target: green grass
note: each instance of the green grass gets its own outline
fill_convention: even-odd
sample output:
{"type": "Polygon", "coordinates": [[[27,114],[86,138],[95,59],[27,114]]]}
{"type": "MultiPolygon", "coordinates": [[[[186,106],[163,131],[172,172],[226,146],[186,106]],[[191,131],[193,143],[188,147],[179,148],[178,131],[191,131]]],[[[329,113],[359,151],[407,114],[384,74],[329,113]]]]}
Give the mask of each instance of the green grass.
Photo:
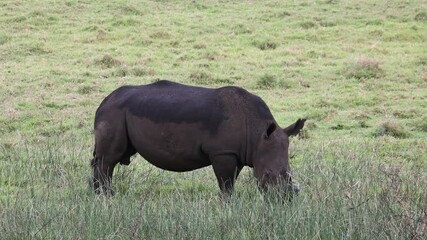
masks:
{"type": "Polygon", "coordinates": [[[346,0],[274,1],[12,1],[7,0],[0,3],[0,170],[0,235],[2,239],[110,238],[163,239],[284,239],[422,239],[426,237],[427,179],[427,47],[426,3],[422,1],[350,1],[346,0]],[[303,136],[291,142],[293,173],[302,186],[302,192],[290,205],[264,199],[257,190],[250,169],[245,170],[238,181],[236,193],[227,205],[218,200],[216,182],[211,168],[181,174],[157,170],[137,156],[129,167],[119,167],[114,180],[117,196],[107,199],[94,195],[88,187],[89,167],[93,142],[92,129],[94,112],[104,97],[115,88],[127,84],[146,84],[158,79],[169,79],[184,83],[214,87],[229,85],[241,86],[259,95],[266,101],[280,125],[285,126],[302,117],[308,118],[303,136]]]}
{"type": "MultiPolygon", "coordinates": [[[[74,141],[56,138],[44,143],[22,143],[20,148],[2,149],[2,192],[0,200],[2,204],[0,228],[4,239],[30,238],[97,238],[131,238],[137,236],[144,239],[163,238],[217,239],[252,238],[256,239],[277,238],[305,239],[314,237],[331,239],[340,238],[360,239],[373,238],[410,238],[420,233],[427,196],[424,188],[426,181],[426,168],[419,156],[426,155],[426,143],[418,140],[405,140],[413,149],[404,149],[399,139],[385,137],[379,141],[363,140],[347,137],[339,140],[328,140],[321,144],[317,141],[295,139],[292,146],[294,172],[304,191],[290,203],[285,203],[261,196],[256,187],[250,171],[244,171],[238,182],[236,191],[229,203],[225,204],[219,200],[214,177],[211,168],[189,173],[166,173],[143,162],[138,156],[129,167],[119,167],[115,177],[117,194],[111,198],[95,196],[89,188],[88,181],[89,174],[88,163],[82,161],[90,150],[87,146],[74,145],[74,141]]],[[[84,142],[82,138],[74,140],[84,142]]]]}

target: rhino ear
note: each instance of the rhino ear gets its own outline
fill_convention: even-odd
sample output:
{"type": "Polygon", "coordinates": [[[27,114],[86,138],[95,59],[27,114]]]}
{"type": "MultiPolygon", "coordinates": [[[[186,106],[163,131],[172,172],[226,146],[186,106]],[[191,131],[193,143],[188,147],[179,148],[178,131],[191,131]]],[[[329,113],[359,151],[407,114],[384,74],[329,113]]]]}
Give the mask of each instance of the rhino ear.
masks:
{"type": "Polygon", "coordinates": [[[283,129],[284,132],[289,136],[295,136],[300,133],[300,131],[304,126],[304,122],[305,124],[306,119],[298,119],[296,122],[289,126],[283,129]]]}
{"type": "Polygon", "coordinates": [[[271,123],[266,131],[265,136],[266,139],[270,138],[271,134],[276,130],[276,125],[277,124],[271,123]]]}

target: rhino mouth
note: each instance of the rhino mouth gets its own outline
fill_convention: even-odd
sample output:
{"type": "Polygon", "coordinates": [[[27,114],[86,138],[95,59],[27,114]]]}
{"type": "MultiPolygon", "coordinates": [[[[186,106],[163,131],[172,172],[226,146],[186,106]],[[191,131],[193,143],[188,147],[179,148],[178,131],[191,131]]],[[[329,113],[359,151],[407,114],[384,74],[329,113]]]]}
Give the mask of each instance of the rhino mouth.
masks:
{"type": "Polygon", "coordinates": [[[299,193],[301,189],[299,184],[298,183],[294,183],[292,179],[292,175],[288,172],[283,173],[285,174],[281,174],[286,180],[286,190],[289,192],[298,194],[299,193]]]}
{"type": "Polygon", "coordinates": [[[299,184],[297,183],[289,183],[288,186],[288,190],[293,193],[298,194],[301,190],[301,188],[299,184]]]}

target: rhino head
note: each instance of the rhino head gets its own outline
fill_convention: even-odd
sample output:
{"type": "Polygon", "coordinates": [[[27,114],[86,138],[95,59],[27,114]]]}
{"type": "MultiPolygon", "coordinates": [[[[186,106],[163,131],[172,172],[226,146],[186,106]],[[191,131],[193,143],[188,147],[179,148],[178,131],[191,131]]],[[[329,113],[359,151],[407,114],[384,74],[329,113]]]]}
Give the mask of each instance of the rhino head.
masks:
{"type": "Polygon", "coordinates": [[[289,161],[289,137],[298,135],[303,127],[306,120],[304,119],[298,119],[296,122],[285,128],[281,128],[274,122],[269,123],[268,126],[258,141],[256,156],[253,161],[254,173],[259,183],[259,185],[262,191],[266,191],[270,188],[274,187],[280,190],[287,194],[291,193],[291,195],[300,191],[300,186],[292,181],[292,173],[289,161]]]}

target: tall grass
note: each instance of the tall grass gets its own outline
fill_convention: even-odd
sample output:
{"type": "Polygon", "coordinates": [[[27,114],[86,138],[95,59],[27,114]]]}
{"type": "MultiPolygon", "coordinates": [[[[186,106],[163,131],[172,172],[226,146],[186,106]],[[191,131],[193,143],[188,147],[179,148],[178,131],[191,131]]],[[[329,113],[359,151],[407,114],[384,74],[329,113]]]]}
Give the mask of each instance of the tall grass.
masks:
{"type": "Polygon", "coordinates": [[[342,238],[355,239],[422,239],[425,235],[427,194],[425,188],[427,183],[426,168],[408,168],[400,164],[383,161],[384,143],[371,140],[345,139],[339,142],[329,140],[320,145],[309,140],[294,140],[292,162],[295,177],[302,187],[302,192],[291,202],[283,202],[277,199],[261,195],[249,170],[244,171],[238,180],[235,193],[228,203],[221,202],[217,194],[218,190],[210,168],[181,174],[159,170],[143,162],[141,158],[135,158],[129,167],[119,167],[114,180],[116,196],[108,198],[96,195],[89,189],[87,181],[90,175],[88,156],[90,149],[77,148],[76,141],[60,140],[38,145],[29,144],[16,148],[1,148],[0,169],[3,192],[0,203],[0,234],[3,239],[20,239],[24,238],[53,239],[59,238],[74,239],[122,238],[143,239],[332,239],[342,238]]]}

